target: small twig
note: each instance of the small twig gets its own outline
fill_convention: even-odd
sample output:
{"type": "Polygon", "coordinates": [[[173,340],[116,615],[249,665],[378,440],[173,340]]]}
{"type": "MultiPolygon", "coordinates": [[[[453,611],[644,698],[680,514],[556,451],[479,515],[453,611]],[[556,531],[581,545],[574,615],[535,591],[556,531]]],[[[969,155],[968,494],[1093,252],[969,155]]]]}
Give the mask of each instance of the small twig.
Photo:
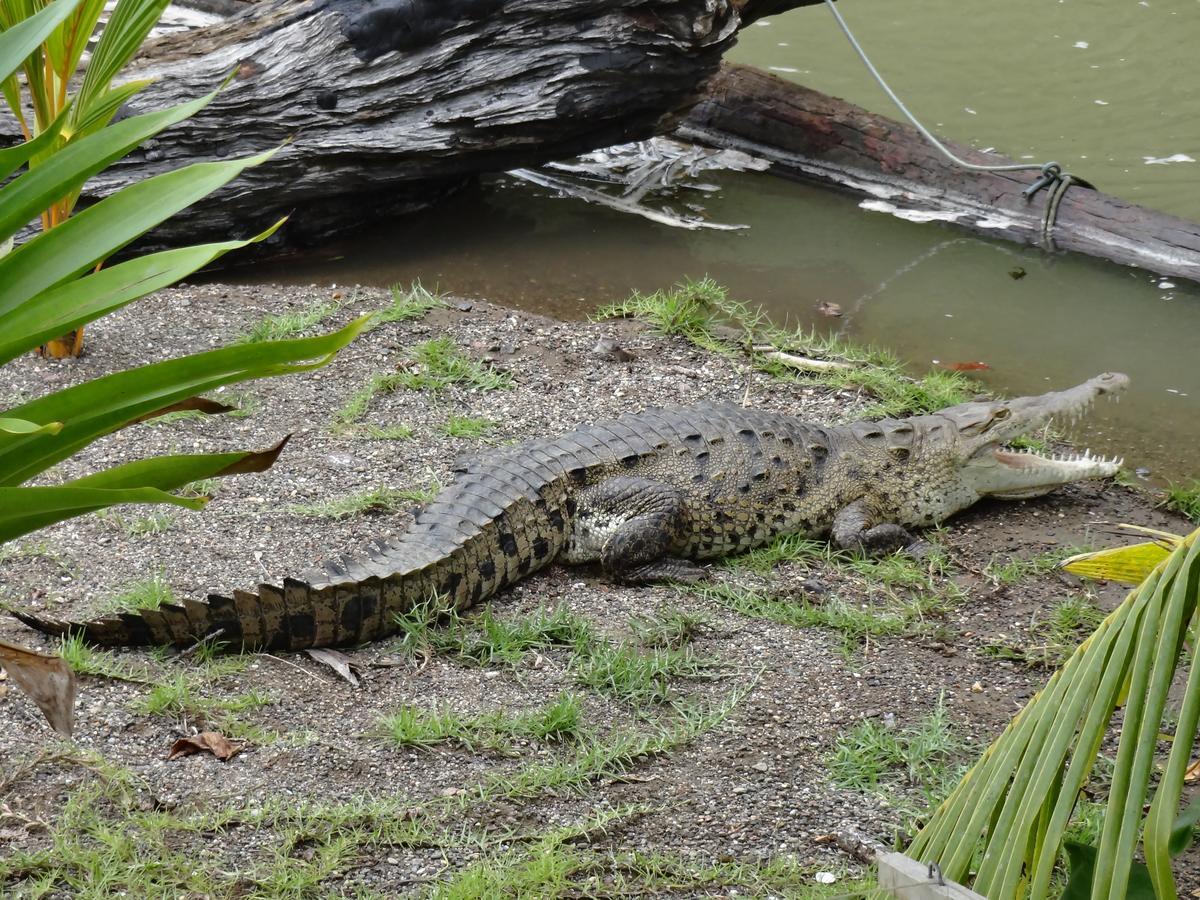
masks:
{"type": "Polygon", "coordinates": [[[331,685],[335,683],[319,676],[303,667],[284,659],[269,653],[263,652],[255,654],[260,657],[270,658],[285,665],[289,666],[301,672],[316,681],[323,684],[331,685]]]}
{"type": "Polygon", "coordinates": [[[179,653],[178,658],[187,658],[198,650],[201,646],[225,633],[226,629],[222,627],[215,630],[179,653]]]}

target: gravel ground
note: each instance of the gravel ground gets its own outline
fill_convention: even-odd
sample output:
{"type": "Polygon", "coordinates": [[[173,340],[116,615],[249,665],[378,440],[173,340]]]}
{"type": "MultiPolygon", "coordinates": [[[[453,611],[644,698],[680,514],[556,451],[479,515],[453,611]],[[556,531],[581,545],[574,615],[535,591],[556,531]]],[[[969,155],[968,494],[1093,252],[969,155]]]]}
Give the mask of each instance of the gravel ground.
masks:
{"type": "MultiPolygon", "coordinates": [[[[255,405],[255,415],[137,425],[101,441],[61,466],[55,477],[73,476],[150,453],[266,447],[290,433],[294,437],[271,472],[222,480],[208,509],[147,520],[144,508],[78,519],[51,528],[0,556],[0,595],[59,617],[79,617],[156,572],[182,597],[274,580],[407,526],[407,513],[369,513],[334,519],[301,515],[289,507],[382,487],[415,488],[447,480],[452,460],[487,443],[446,437],[438,430],[452,413],[498,422],[490,441],[505,441],[552,433],[641,406],[712,399],[744,401],[826,422],[851,418],[863,397],[770,379],[744,363],[650,334],[634,322],[563,323],[478,301],[453,300],[424,318],[380,327],[316,373],[249,384],[213,395],[255,405]],[[436,396],[401,390],[372,402],[367,422],[412,427],[409,441],[361,440],[331,430],[333,414],[370,376],[404,366],[415,343],[445,334],[466,353],[512,374],[515,390],[484,392],[451,388],[436,396]],[[594,350],[605,338],[634,354],[625,362],[594,350]]],[[[1048,671],[984,653],[986,645],[1031,641],[1030,628],[1057,599],[1083,590],[1076,578],[1050,572],[1004,587],[984,571],[990,561],[1031,558],[1065,546],[1120,543],[1107,526],[1119,520],[1183,531],[1187,524],[1153,509],[1143,495],[1115,486],[1086,484],[1031,502],[985,504],[957,518],[938,539],[952,563],[936,583],[961,588],[961,602],[903,635],[851,642],[834,630],[778,625],[666,587],[613,587],[590,571],[554,567],[494,599],[488,608],[503,621],[546,609],[570,609],[616,641],[630,637],[630,619],[682,609],[707,619],[693,643],[697,654],[715,661],[699,678],[674,679],[675,696],[711,708],[737,698],[726,718],[685,745],[641,760],[624,776],[599,778],[580,790],[473,805],[466,814],[473,828],[530,830],[581,822],[591,814],[634,802],[651,807],[593,837],[593,846],[612,851],[658,850],[700,863],[731,860],[756,864],[781,856],[846,879],[861,867],[832,837],[853,833],[889,843],[905,817],[896,804],[921,801],[920,784],[859,793],[833,786],[825,763],[837,737],[862,720],[895,721],[901,729],[929,716],[942,696],[956,733],[975,751],[987,743],[1044,679],[1048,671]]],[[[203,716],[135,712],[151,686],[91,676],[81,681],[75,742],[133,773],[154,809],[174,810],[384,797],[422,807],[450,801],[489,777],[565,753],[550,744],[525,740],[513,757],[446,746],[431,751],[395,748],[374,735],[379,717],[405,704],[470,713],[531,710],[575,686],[566,647],[533,654],[514,668],[468,666],[444,656],[410,659],[391,641],[351,652],[362,668],[362,685],[354,688],[305,656],[257,656],[210,688],[219,697],[260,690],[270,702],[240,716],[277,738],[253,740],[229,763],[204,755],[166,761],[171,742],[204,726],[203,716]]],[[[106,372],[225,343],[265,316],[336,298],[343,303],[330,324],[387,303],[387,293],[371,289],[206,285],[167,290],[90,327],[87,356],[78,361],[23,360],[5,368],[0,398],[14,402],[106,372]]],[[[50,762],[20,773],[19,766],[56,745],[32,703],[0,681],[0,761],[17,777],[0,782],[0,851],[44,847],[61,803],[92,776],[77,765],[50,762]]],[[[332,894],[357,885],[389,895],[415,891],[477,859],[479,847],[373,849],[322,882],[332,894]]],[[[764,577],[720,569],[716,580],[763,584],[776,594],[865,602],[881,590],[840,568],[786,564],[764,577]]],[[[581,689],[586,722],[599,734],[667,726],[676,719],[668,708],[639,708],[581,689]]],[[[244,868],[272,852],[270,830],[242,830],[234,855],[221,835],[196,838],[196,851],[244,868]]],[[[45,638],[3,618],[0,638],[46,649],[45,638]]],[[[1123,596],[1118,586],[1090,588],[1107,609],[1123,596]]],[[[198,661],[151,661],[158,672],[190,671],[198,661]]],[[[143,651],[118,651],[115,658],[132,667],[147,662],[143,651]]]]}

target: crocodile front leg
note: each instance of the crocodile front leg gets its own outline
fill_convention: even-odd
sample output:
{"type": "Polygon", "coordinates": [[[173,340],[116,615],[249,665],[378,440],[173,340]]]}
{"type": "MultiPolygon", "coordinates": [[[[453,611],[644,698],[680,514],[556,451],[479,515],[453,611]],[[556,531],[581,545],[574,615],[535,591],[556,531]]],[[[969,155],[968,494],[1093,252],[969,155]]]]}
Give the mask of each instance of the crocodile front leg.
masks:
{"type": "Polygon", "coordinates": [[[848,550],[860,550],[873,555],[886,555],[916,543],[914,537],[902,526],[892,523],[872,524],[873,518],[864,500],[860,499],[841,509],[834,517],[831,532],[832,539],[838,547],[848,550]]]}
{"type": "Polygon", "coordinates": [[[615,580],[642,583],[668,580],[694,582],[705,577],[704,570],[687,560],[671,556],[670,551],[679,541],[685,526],[682,497],[677,489],[662,482],[637,477],[612,477],[590,488],[580,498],[574,521],[579,548],[593,547],[606,574],[615,580]]]}

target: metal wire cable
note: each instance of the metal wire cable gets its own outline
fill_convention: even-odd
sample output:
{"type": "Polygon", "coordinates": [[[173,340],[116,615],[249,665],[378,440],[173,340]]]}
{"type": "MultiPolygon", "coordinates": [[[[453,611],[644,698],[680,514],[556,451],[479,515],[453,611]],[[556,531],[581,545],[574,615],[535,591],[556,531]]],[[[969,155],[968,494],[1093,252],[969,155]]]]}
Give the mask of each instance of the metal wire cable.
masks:
{"type": "Polygon", "coordinates": [[[825,0],[826,5],[833,15],[840,28],[864,64],[880,86],[894,103],[918,131],[936,148],[951,161],[964,168],[976,171],[1043,171],[1054,163],[1039,164],[1035,163],[1023,163],[998,165],[976,164],[970,163],[957,157],[928,129],[917,119],[886,81],[872,62],[852,32],[832,0],[825,0]]]}
{"type": "Polygon", "coordinates": [[[1085,180],[1064,171],[1059,163],[1051,161],[1046,163],[978,164],[968,162],[956,156],[927,128],[914,115],[882,76],[848,26],[833,0],[824,0],[842,32],[875,80],[897,107],[918,131],[943,155],[957,165],[970,171],[991,172],[1039,171],[1041,175],[1023,193],[1027,202],[1040,190],[1047,187],[1051,188],[1043,218],[1041,235],[1043,247],[1047,250],[1054,251],[1053,232],[1060,204],[1068,188],[1073,185],[1089,188],[1095,187],[1085,180]]]}

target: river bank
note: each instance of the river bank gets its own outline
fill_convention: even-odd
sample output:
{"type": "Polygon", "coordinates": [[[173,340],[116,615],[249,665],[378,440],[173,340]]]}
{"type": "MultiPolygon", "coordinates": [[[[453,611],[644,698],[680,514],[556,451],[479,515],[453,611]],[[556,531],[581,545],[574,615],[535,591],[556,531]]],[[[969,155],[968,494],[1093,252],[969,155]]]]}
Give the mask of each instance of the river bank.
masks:
{"type": "MultiPolygon", "coordinates": [[[[930,536],[938,549],[924,562],[849,560],[814,547],[714,568],[707,591],[609,585],[591,571],[553,567],[493,599],[479,615],[350,651],[362,682],[355,688],[306,656],[163,656],[135,650],[76,655],[98,675],[82,678],[75,748],[55,745],[32,705],[10,688],[1,698],[0,885],[21,890],[42,874],[67,891],[101,864],[116,890],[243,896],[291,890],[387,896],[438,890],[485,897],[518,884],[535,895],[791,895],[809,889],[846,894],[863,865],[839,847],[838,834],[886,842],[997,733],[1099,614],[1124,596],[1119,586],[1086,584],[1053,568],[1072,548],[1121,543],[1110,526],[1122,521],[1183,532],[1188,524],[1155,508],[1149,495],[1112,484],[1087,484],[1034,501],[979,505],[930,536]],[[205,755],[165,760],[177,737],[217,729],[245,747],[228,763],[205,755]],[[903,758],[876,754],[890,740],[903,758]]],[[[264,447],[294,435],[270,472],[219,481],[203,513],[129,509],[67,522],[0,550],[0,598],[64,618],[84,616],[124,595],[192,597],[278,579],[406,527],[412,505],[449,478],[455,457],[649,405],[728,399],[829,423],[852,418],[872,402],[864,393],[774,378],[740,359],[653,334],[638,321],[564,322],[484,302],[409,294],[402,309],[414,313],[360,338],[327,367],[302,376],[248,383],[214,395],[247,413],[142,423],[96,444],[64,466],[72,476],[146,453],[264,447]],[[404,372],[429,375],[449,356],[462,379],[368,394],[373,378],[404,372]]],[[[168,290],[95,323],[82,361],[27,360],[7,366],[2,391],[14,401],[116,369],[226,343],[264,325],[325,328],[394,303],[389,292],[373,288],[207,285],[168,290]]],[[[5,617],[0,638],[46,648],[45,640],[5,617]]]]}

